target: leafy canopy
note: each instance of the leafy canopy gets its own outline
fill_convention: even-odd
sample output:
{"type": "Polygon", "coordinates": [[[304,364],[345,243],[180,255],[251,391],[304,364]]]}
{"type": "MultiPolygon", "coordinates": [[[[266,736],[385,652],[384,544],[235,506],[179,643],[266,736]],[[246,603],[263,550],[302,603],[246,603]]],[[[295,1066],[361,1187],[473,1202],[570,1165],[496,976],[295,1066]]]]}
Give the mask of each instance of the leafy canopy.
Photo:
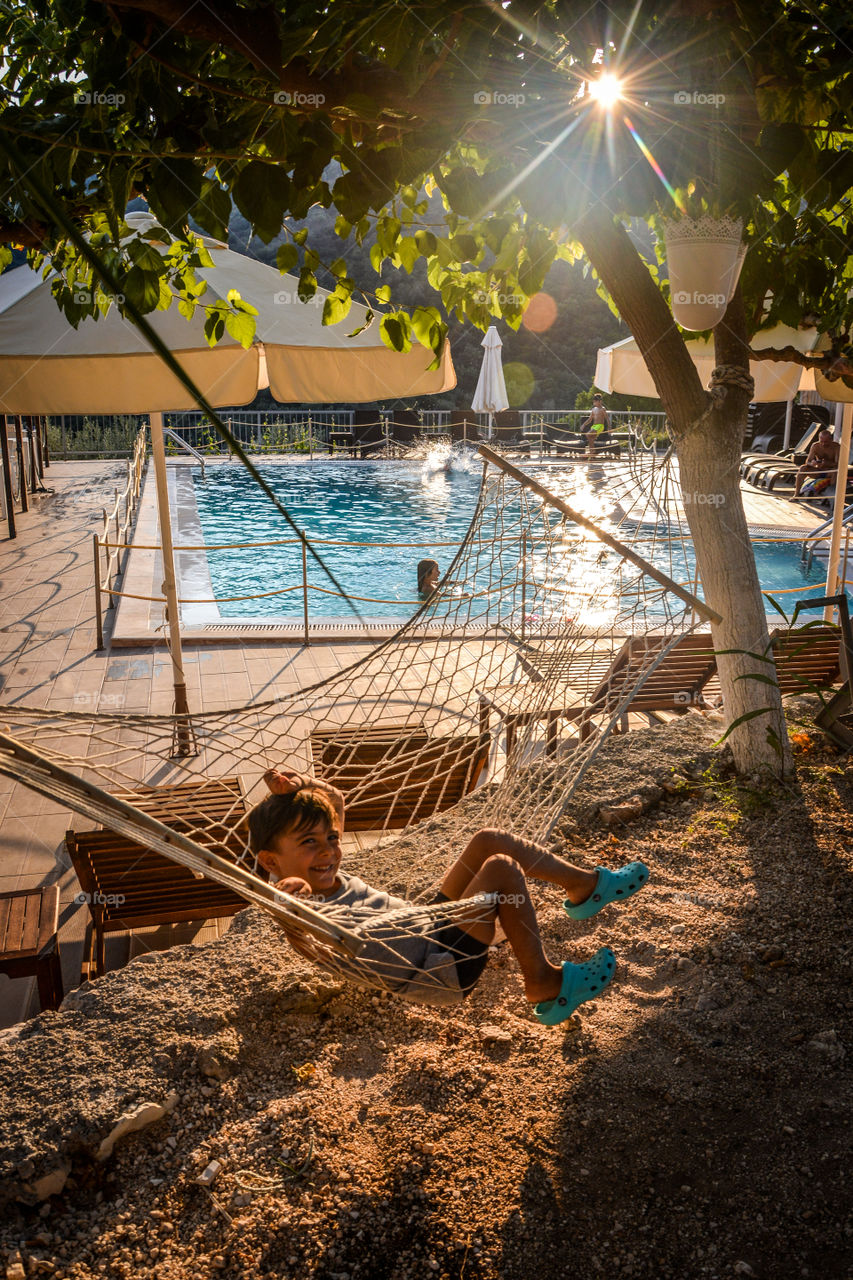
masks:
{"type": "MultiPolygon", "coordinates": [[[[52,253],[57,301],[72,325],[114,304],[61,228],[57,208],[92,237],[132,303],[144,313],[175,304],[187,315],[204,306],[211,343],[228,331],[247,344],[253,332],[251,299],[208,304],[196,272],[207,255],[189,223],[224,241],[233,202],[266,243],[318,203],[335,211],[341,254],[326,265],[336,281],[323,321],[344,322],[356,288],[346,269],[346,246],[376,231],[370,260],[379,275],[388,263],[410,272],[421,258],[447,312],[484,329],[497,317],[515,327],[555,258],[583,256],[573,230],[584,217],[657,220],[681,211],[740,214],[750,246],[742,281],[750,327],[814,316],[843,353],[851,324],[853,140],[853,11],[843,5],[767,0],[594,5],[523,0],[463,7],[443,0],[295,3],[230,0],[214,6],[186,6],[182,0],[7,0],[0,15],[6,58],[0,71],[0,251],[7,266],[13,246],[25,246],[37,264],[52,253]],[[145,198],[171,247],[165,256],[123,223],[129,199],[145,198]],[[584,88],[606,67],[623,80],[623,99],[607,111],[584,88]],[[443,217],[434,215],[433,193],[442,197],[443,217]],[[32,181],[52,195],[47,205],[32,181]]],[[[415,340],[439,352],[447,329],[436,307],[398,308],[381,282],[367,300],[388,346],[406,350],[415,340]]],[[[320,262],[301,228],[277,250],[280,270],[298,270],[301,296],[315,293],[320,262]]]]}

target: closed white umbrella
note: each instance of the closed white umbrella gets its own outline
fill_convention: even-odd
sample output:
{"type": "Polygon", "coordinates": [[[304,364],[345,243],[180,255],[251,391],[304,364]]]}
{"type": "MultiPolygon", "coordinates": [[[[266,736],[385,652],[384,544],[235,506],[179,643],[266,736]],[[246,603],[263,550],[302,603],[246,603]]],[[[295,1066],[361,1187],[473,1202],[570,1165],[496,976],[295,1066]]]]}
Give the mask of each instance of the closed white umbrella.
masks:
{"type": "MultiPolygon", "coordinates": [[[[598,351],[594,385],[605,393],[617,393],[657,398],[657,390],[635,340],[629,338],[598,351]]],[[[791,401],[799,388],[804,371],[800,365],[788,362],[751,361],[750,371],[755,381],[754,402],[791,401]]],[[[818,337],[817,329],[799,330],[780,325],[755,335],[751,345],[757,350],[769,347],[793,346],[804,353],[813,349],[818,337]]],[[[703,384],[707,386],[716,363],[713,340],[689,339],[686,344],[703,384]]]]}
{"type": "Polygon", "coordinates": [[[507,409],[509,405],[502,365],[501,349],[502,341],[495,327],[490,325],[480,345],[485,349],[477,385],[471,406],[474,411],[489,414],[489,436],[491,436],[494,414],[507,409]]]}
{"type": "MultiPolygon", "coordinates": [[[[267,385],[278,400],[314,403],[355,402],[441,392],[456,385],[448,343],[437,370],[428,370],[434,354],[418,344],[404,355],[386,348],[375,325],[352,339],[346,333],[365,324],[367,309],[354,303],[345,324],[323,327],[322,310],[327,293],[319,289],[311,305],[299,302],[299,280],[204,238],[216,267],[196,272],[209,284],[205,299],[225,299],[232,288],[258,310],[255,338],[247,351],[228,334],[212,349],[204,336],[205,313],[200,307],[189,322],[174,307],[148,314],[146,320],[213,407],[247,404],[267,385]]],[[[157,485],[166,600],[177,712],[187,711],[165,471],[162,412],[196,407],[194,399],[137,330],[114,306],[96,322],[88,317],[74,330],[54,302],[48,280],[26,265],[0,275],[0,414],[149,414],[157,485]]],[[[126,219],[135,232],[157,225],[149,213],[136,213],[126,219]]]]}

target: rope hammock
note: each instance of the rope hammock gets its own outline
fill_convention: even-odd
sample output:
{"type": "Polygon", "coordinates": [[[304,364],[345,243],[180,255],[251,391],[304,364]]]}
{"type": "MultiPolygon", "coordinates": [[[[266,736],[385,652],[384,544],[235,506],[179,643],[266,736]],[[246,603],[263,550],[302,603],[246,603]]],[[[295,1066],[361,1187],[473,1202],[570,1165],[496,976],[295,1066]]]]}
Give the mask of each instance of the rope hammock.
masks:
{"type": "MultiPolygon", "coordinates": [[[[713,615],[691,592],[670,461],[640,451],[610,464],[550,469],[547,489],[483,447],[484,471],[477,506],[466,537],[437,590],[396,634],[336,673],[263,702],[187,716],[38,710],[17,705],[0,707],[0,772],[131,842],[219,884],[273,915],[298,949],[331,973],[423,1003],[444,1004],[461,997],[446,976],[457,957],[452,947],[413,974],[411,939],[434,940],[450,923],[495,910],[488,898],[429,905],[416,901],[388,915],[292,898],[266,882],[247,846],[246,809],[267,795],[263,774],[279,766],[324,778],[345,792],[347,829],[385,843],[392,867],[403,836],[413,878],[485,825],[504,827],[538,842],[546,840],[601,746],[634,708],[678,711],[687,698],[660,691],[669,679],[679,695],[699,671],[713,668],[710,637],[692,634],[713,615]]],[[[393,878],[406,880],[401,859],[393,878]]]]}

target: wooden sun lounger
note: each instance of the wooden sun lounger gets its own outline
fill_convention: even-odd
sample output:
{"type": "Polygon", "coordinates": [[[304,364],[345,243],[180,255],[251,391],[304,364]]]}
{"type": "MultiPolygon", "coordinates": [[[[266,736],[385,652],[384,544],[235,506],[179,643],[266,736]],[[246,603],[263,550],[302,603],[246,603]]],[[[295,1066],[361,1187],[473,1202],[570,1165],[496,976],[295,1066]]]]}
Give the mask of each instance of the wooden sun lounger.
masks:
{"type": "Polygon", "coordinates": [[[399,829],[415,819],[419,820],[451,807],[475,788],[487,762],[490,743],[488,734],[431,737],[422,726],[385,725],[313,731],[309,739],[316,774],[342,790],[346,803],[346,826],[348,830],[399,829]]]}
{"type": "MultiPolygon", "coordinates": [[[[594,717],[614,714],[650,663],[650,651],[664,647],[666,639],[634,637],[626,639],[613,659],[607,663],[600,648],[563,656],[561,665],[544,663],[535,677],[480,691],[481,731],[489,732],[490,713],[496,710],[506,729],[507,752],[512,751],[518,726],[534,720],[546,720],[546,747],[551,754],[556,750],[558,725],[561,718],[579,722],[579,734],[582,740],[594,730],[594,717]],[[552,694],[543,702],[541,685],[546,678],[552,681],[552,694]]],[[[655,712],[683,713],[691,705],[702,705],[702,690],[717,668],[710,635],[689,633],[681,637],[631,697],[623,713],[644,713],[651,722],[655,712]]]]}
{"type": "MultiPolygon", "coordinates": [[[[104,971],[105,934],[134,928],[232,916],[248,904],[232,890],[209,879],[195,877],[189,869],[119,834],[103,829],[66,832],[66,845],[82,891],[86,895],[94,926],[92,944],[95,972],[100,976],[104,971]]],[[[144,787],[114,794],[174,829],[188,835],[223,858],[236,861],[245,849],[245,841],[233,831],[247,811],[238,777],[218,780],[159,787],[144,787]]]]}
{"type": "Polygon", "coordinates": [[[783,696],[797,693],[806,694],[817,688],[826,689],[838,683],[841,677],[841,634],[836,627],[810,627],[793,630],[777,629],[771,633],[772,650],[776,668],[776,678],[783,696]]]}

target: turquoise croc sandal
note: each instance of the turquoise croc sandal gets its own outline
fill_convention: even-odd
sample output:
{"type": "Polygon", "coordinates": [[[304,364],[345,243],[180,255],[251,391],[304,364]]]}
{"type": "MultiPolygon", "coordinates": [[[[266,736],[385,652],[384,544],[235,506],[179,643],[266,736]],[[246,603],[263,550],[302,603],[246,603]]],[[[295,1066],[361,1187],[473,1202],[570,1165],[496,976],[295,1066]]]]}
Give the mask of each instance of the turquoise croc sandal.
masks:
{"type": "Polygon", "coordinates": [[[615,955],[609,947],[603,947],[587,962],[579,966],[565,961],[562,966],[562,983],[559,995],[550,1001],[539,1002],[533,1006],[533,1012],[540,1023],[547,1026],[554,1026],[568,1019],[582,1003],[598,996],[608,987],[615,973],[615,955]]]}
{"type": "Polygon", "coordinates": [[[585,920],[595,915],[606,906],[615,902],[621,902],[631,897],[643,887],[649,878],[649,870],[641,861],[635,861],[614,872],[602,867],[595,868],[599,873],[597,883],[590,897],[576,906],[566,899],[563,904],[564,909],[569,917],[575,920],[585,920]]]}

